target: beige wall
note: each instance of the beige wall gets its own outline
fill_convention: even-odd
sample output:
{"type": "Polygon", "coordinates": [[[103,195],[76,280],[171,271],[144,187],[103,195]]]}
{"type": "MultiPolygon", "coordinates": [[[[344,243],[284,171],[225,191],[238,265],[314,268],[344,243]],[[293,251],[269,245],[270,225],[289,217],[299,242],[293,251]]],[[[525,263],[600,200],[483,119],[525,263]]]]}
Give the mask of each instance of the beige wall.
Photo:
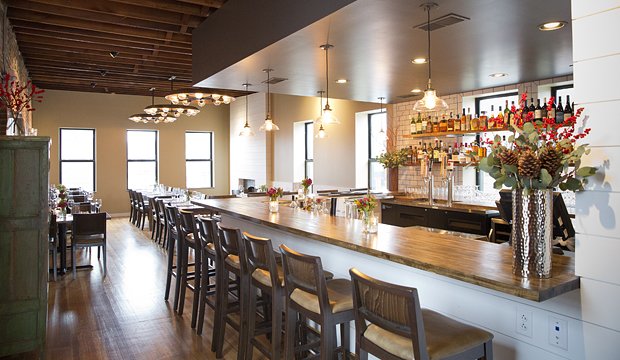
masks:
{"type": "MultiPolygon", "coordinates": [[[[209,194],[229,194],[229,106],[207,106],[195,117],[182,116],[175,123],[154,125],[137,124],[128,120],[128,116],[139,112],[152,101],[149,97],[75,92],[49,90],[45,92],[44,100],[38,107],[33,119],[34,127],[38,129],[38,135],[52,137],[50,157],[51,162],[50,183],[59,183],[58,135],[60,127],[96,128],[96,176],[97,196],[103,200],[104,209],[111,213],[128,213],[126,185],[126,129],[159,129],[159,181],[164,184],[176,187],[185,187],[184,134],[185,130],[214,131],[214,181],[215,188],[203,190],[209,194]]],[[[155,99],[157,104],[165,100],[155,99]]]]}

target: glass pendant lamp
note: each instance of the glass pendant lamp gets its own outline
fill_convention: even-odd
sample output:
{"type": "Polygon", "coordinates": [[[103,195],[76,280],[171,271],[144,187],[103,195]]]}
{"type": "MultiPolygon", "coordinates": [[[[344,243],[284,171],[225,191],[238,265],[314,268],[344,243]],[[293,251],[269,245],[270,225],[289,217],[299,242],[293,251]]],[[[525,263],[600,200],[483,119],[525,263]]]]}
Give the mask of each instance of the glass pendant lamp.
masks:
{"type": "MultiPolygon", "coordinates": [[[[249,124],[248,117],[248,104],[249,98],[248,100],[249,95],[245,95],[245,123],[240,133],[239,132],[239,136],[246,137],[250,137],[255,135],[249,124]]],[[[244,82],[245,89],[247,93],[248,87],[252,84],[245,83],[244,82]]]]}
{"type": "Polygon", "coordinates": [[[267,87],[267,101],[266,108],[267,106],[266,112],[267,114],[264,122],[259,129],[261,131],[278,131],[280,128],[276,125],[271,117],[270,108],[270,89],[269,84],[270,78],[269,73],[274,69],[263,69],[263,71],[267,73],[267,81],[266,79],[267,87]]]}
{"type": "Polygon", "coordinates": [[[322,121],[323,117],[322,96],[325,91],[318,91],[319,95],[320,93],[320,115],[317,119],[316,122],[320,125],[317,133],[314,138],[322,139],[327,137],[327,133],[324,128],[322,121]]]}
{"type": "Polygon", "coordinates": [[[326,73],[326,103],[322,113],[321,123],[326,125],[333,124],[340,124],[340,122],[333,112],[329,104],[329,60],[328,53],[329,49],[335,47],[330,44],[324,44],[319,47],[325,51],[325,59],[326,67],[325,65],[326,73]]]}

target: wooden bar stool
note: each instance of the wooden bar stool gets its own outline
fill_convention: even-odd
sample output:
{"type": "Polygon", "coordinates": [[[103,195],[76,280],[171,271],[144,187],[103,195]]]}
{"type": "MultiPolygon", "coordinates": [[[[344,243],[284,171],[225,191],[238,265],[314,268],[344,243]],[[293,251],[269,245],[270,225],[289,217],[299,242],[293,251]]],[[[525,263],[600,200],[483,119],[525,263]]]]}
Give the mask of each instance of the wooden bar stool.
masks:
{"type": "MultiPolygon", "coordinates": [[[[244,292],[247,288],[243,275],[246,272],[245,263],[241,258],[244,254],[241,231],[239,229],[226,227],[218,223],[219,236],[215,237],[216,263],[216,299],[214,328],[212,344],[212,351],[216,352],[216,357],[221,358],[225,336],[226,324],[230,324],[234,329],[238,331],[240,340],[239,344],[245,343],[241,337],[241,330],[244,308],[244,303],[246,294],[244,292]],[[238,284],[236,288],[237,292],[234,301],[229,301],[230,289],[230,277],[231,273],[238,284]],[[234,315],[240,315],[236,320],[234,315]]],[[[238,359],[244,359],[244,348],[239,345],[238,354],[238,359]]]]}
{"type": "Polygon", "coordinates": [[[336,349],[341,351],[345,359],[347,355],[347,348],[349,344],[349,322],[354,319],[351,283],[348,279],[338,279],[326,280],[320,257],[305,255],[294,251],[284,245],[280,245],[280,249],[283,256],[283,269],[285,278],[286,324],[285,359],[291,359],[296,358],[297,353],[303,352],[313,347],[313,344],[304,344],[305,339],[301,339],[303,346],[296,346],[296,332],[298,316],[311,320],[321,326],[320,339],[320,359],[337,359],[336,349]],[[336,326],[340,327],[341,346],[337,347],[336,326]]]}
{"type": "Polygon", "coordinates": [[[156,232],[156,236],[158,244],[165,248],[166,247],[167,231],[167,223],[165,215],[165,205],[162,199],[158,198],[155,201],[155,208],[156,218],[155,223],[157,228],[156,232]]]}
{"type": "Polygon", "coordinates": [[[421,309],[417,289],[384,282],[370,277],[353,268],[349,271],[353,284],[353,295],[355,312],[356,352],[359,360],[366,360],[369,352],[382,359],[392,360],[407,359],[425,360],[434,359],[460,359],[464,360],[479,359],[492,360],[492,344],[493,334],[481,329],[457,321],[431,310],[421,309]]]}
{"type": "Polygon", "coordinates": [[[212,216],[199,216],[197,220],[198,226],[199,248],[201,252],[201,275],[200,294],[198,316],[197,334],[202,334],[206,304],[215,310],[215,299],[211,300],[209,299],[216,294],[215,289],[217,280],[216,275],[216,261],[215,238],[218,234],[217,224],[220,220],[212,216]]]}
{"type": "Polygon", "coordinates": [[[164,300],[168,302],[172,277],[176,277],[173,308],[176,312],[178,304],[178,299],[180,287],[178,286],[178,274],[177,267],[174,263],[175,246],[178,240],[179,234],[177,227],[177,213],[178,209],[176,207],[169,205],[165,205],[165,213],[168,231],[167,264],[167,274],[164,300]]]}
{"type": "Polygon", "coordinates": [[[186,289],[189,288],[193,293],[191,324],[192,329],[196,327],[199,298],[200,294],[202,253],[199,248],[200,244],[198,240],[198,232],[193,212],[189,210],[180,209],[178,212],[179,216],[178,226],[179,236],[178,235],[177,258],[181,261],[177,261],[177,268],[179,276],[177,278],[180,285],[180,290],[178,310],[179,315],[183,315],[186,289]],[[189,268],[192,264],[189,263],[189,254],[190,249],[194,249],[194,267],[193,278],[190,273],[189,268]],[[190,284],[190,280],[194,280],[190,284]]]}

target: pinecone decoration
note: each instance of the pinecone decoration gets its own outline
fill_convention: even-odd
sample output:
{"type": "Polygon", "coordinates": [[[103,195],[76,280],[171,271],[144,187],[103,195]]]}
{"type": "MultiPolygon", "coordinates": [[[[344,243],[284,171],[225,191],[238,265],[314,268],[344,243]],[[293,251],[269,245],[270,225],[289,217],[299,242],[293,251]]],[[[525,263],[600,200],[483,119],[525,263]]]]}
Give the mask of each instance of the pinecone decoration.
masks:
{"type": "Polygon", "coordinates": [[[517,165],[518,161],[518,156],[516,152],[510,149],[507,150],[502,152],[497,155],[497,156],[501,162],[502,165],[517,165]]]}
{"type": "Polygon", "coordinates": [[[541,169],[546,169],[551,176],[554,176],[560,168],[561,164],[562,157],[562,153],[552,147],[545,147],[540,154],[539,158],[540,162],[541,169]]]}
{"type": "Polygon", "coordinates": [[[518,162],[518,172],[521,177],[525,177],[532,178],[538,177],[540,172],[541,164],[535,153],[528,149],[520,155],[518,162]]]}

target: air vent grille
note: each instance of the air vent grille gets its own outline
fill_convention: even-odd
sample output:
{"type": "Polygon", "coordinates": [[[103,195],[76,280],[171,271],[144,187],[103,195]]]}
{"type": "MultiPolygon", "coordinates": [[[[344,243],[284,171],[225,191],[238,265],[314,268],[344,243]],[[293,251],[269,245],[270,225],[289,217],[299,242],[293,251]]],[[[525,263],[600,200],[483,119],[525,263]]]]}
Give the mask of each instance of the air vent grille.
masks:
{"type": "Polygon", "coordinates": [[[423,95],[419,94],[405,94],[403,95],[399,95],[398,98],[404,99],[408,99],[416,97],[420,97],[423,95]]]}
{"type": "Polygon", "coordinates": [[[268,79],[270,80],[266,80],[261,83],[268,83],[271,85],[275,84],[288,80],[287,78],[272,77],[268,79]]]}
{"type": "MultiPolygon", "coordinates": [[[[430,20],[430,31],[436,30],[462,22],[470,19],[470,18],[460,15],[452,13],[447,14],[438,18],[430,20]]],[[[427,32],[427,22],[414,26],[414,29],[419,29],[427,32]]]]}

